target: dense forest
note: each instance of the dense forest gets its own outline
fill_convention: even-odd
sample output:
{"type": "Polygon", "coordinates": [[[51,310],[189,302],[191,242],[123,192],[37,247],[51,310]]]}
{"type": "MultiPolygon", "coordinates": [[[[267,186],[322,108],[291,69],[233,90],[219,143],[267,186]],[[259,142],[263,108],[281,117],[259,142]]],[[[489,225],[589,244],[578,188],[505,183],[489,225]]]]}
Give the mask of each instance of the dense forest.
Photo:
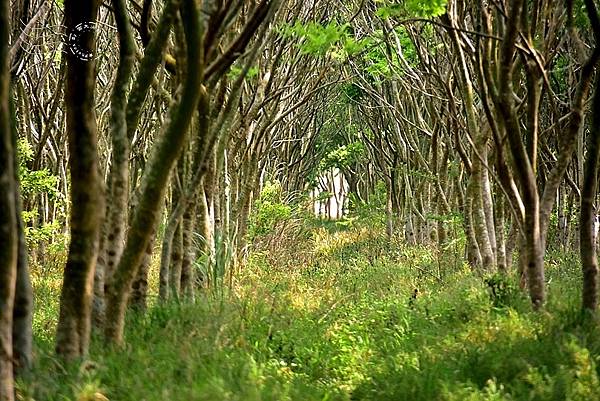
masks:
{"type": "Polygon", "coordinates": [[[0,0],[0,401],[303,400],[586,401],[600,398],[600,338],[598,264],[600,131],[600,3],[591,0],[0,0]]]}

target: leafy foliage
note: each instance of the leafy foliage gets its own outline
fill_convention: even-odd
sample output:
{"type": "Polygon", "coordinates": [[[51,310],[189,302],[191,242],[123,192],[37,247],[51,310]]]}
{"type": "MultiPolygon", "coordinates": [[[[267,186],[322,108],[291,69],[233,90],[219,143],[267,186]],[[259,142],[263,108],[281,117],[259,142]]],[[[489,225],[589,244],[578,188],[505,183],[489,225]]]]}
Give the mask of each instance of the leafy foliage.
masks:
{"type": "Polygon", "coordinates": [[[281,184],[278,182],[266,182],[261,193],[259,199],[255,201],[253,212],[250,218],[249,233],[249,238],[252,239],[258,236],[267,234],[273,231],[277,224],[291,218],[291,207],[283,203],[282,197],[281,184]]]}
{"type": "Polygon", "coordinates": [[[22,193],[26,198],[37,194],[44,193],[48,194],[52,198],[58,197],[59,193],[57,187],[59,182],[58,177],[52,174],[46,169],[44,169],[33,171],[28,168],[27,164],[33,160],[33,151],[29,143],[24,139],[18,140],[18,144],[19,174],[22,193]]]}
{"type": "MultiPolygon", "coordinates": [[[[51,199],[61,201],[61,194],[58,189],[59,178],[51,173],[46,169],[32,171],[27,165],[33,160],[33,151],[30,145],[25,139],[20,139],[17,144],[17,148],[19,167],[19,176],[22,195],[26,201],[32,201],[36,195],[45,194],[51,199]]],[[[28,246],[31,248],[41,243],[46,243],[55,238],[56,234],[60,232],[61,226],[58,220],[49,223],[37,224],[39,217],[37,210],[23,210],[22,215],[24,226],[24,233],[28,246]]]]}
{"type": "MultiPolygon", "coordinates": [[[[235,79],[239,77],[243,72],[243,67],[238,65],[237,64],[237,63],[231,67],[230,70],[227,75],[231,79],[235,79]]],[[[246,74],[246,78],[251,80],[252,79],[257,77],[259,73],[259,69],[257,66],[253,66],[248,69],[248,70],[246,74]]]]}
{"type": "Polygon", "coordinates": [[[403,17],[409,17],[414,16],[427,18],[440,16],[446,12],[447,0],[406,0],[400,4],[391,1],[379,0],[378,2],[383,4],[378,8],[377,13],[380,17],[385,19],[398,16],[403,17]]]}
{"type": "Polygon", "coordinates": [[[326,157],[321,161],[319,167],[320,171],[327,171],[333,168],[345,169],[359,161],[364,152],[364,145],[360,142],[354,142],[347,145],[342,145],[328,153],[326,157]]]}
{"type": "MultiPolygon", "coordinates": [[[[399,54],[395,51],[390,52],[385,43],[385,36],[382,30],[375,30],[373,34],[363,39],[365,51],[361,53],[358,57],[364,68],[370,80],[374,81],[392,78],[396,76],[402,76],[405,69],[405,64],[401,62],[399,54]]],[[[415,66],[418,61],[417,54],[414,43],[403,26],[394,27],[394,33],[397,37],[401,48],[397,50],[402,52],[402,56],[410,66],[415,66]]]]}
{"type": "Polygon", "coordinates": [[[294,38],[298,40],[298,47],[304,53],[319,56],[324,56],[328,55],[335,59],[343,60],[362,51],[364,47],[365,43],[354,38],[348,24],[340,24],[334,21],[326,24],[321,24],[313,22],[305,24],[298,22],[291,26],[287,26],[282,30],[285,36],[294,38]]]}

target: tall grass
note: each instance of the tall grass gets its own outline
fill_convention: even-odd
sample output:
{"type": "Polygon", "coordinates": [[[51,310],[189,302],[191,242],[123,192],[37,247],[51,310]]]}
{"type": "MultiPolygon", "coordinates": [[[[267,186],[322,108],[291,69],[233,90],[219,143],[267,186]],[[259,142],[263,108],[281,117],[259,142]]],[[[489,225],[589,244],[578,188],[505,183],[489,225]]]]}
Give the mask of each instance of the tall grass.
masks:
{"type": "Polygon", "coordinates": [[[221,294],[205,291],[192,303],[153,305],[145,315],[129,315],[125,347],[109,350],[96,338],[88,362],[63,367],[52,355],[52,335],[57,313],[59,282],[57,272],[34,278],[37,298],[35,325],[37,360],[33,373],[18,385],[22,400],[113,400],[117,401],[200,400],[522,400],[596,400],[600,391],[597,362],[600,357],[600,333],[595,323],[582,323],[578,317],[580,275],[577,263],[566,255],[550,255],[548,270],[549,303],[546,312],[534,313],[512,277],[477,277],[462,263],[456,263],[454,252],[443,253],[424,247],[410,247],[385,240],[383,233],[358,222],[342,225],[331,222],[297,230],[294,254],[272,247],[254,250],[242,270],[221,294]],[[493,292],[489,282],[498,283],[493,292]]]}

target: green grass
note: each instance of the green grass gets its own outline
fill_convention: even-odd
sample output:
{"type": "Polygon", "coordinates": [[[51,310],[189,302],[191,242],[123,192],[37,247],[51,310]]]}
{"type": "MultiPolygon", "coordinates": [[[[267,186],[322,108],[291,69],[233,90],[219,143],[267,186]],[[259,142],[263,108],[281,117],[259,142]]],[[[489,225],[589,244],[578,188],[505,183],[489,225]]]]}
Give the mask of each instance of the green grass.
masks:
{"type": "MultiPolygon", "coordinates": [[[[512,278],[504,279],[505,291],[494,299],[485,283],[451,255],[439,255],[428,248],[386,244],[383,234],[355,226],[345,230],[324,225],[313,230],[296,249],[303,254],[286,254],[284,250],[254,252],[230,291],[220,295],[204,294],[193,304],[154,305],[145,316],[129,316],[125,347],[116,350],[106,349],[99,339],[94,340],[89,361],[81,365],[63,366],[53,357],[53,328],[56,320],[58,285],[54,274],[34,279],[37,297],[35,328],[38,361],[31,376],[19,384],[23,399],[58,401],[71,400],[157,401],[162,400],[466,400],[594,400],[600,392],[597,362],[600,357],[600,331],[595,323],[583,322],[578,314],[580,273],[576,262],[548,262],[549,300],[546,311],[534,314],[512,278]],[[420,295],[411,303],[411,294],[418,287],[420,295]]],[[[551,255],[548,260],[568,260],[564,255],[551,255]]]]}

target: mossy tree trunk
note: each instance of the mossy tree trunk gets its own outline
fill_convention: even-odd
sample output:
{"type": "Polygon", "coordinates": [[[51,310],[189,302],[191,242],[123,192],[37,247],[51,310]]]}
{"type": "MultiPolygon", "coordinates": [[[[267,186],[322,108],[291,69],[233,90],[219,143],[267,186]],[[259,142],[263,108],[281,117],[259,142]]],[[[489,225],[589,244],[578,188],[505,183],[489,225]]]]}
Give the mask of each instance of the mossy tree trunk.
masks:
{"type": "MultiPolygon", "coordinates": [[[[23,221],[21,215],[22,207],[17,157],[14,157],[14,182],[15,212],[17,224],[18,246],[18,253],[17,270],[13,316],[13,360],[16,374],[22,373],[31,367],[32,360],[33,336],[32,329],[33,307],[33,292],[29,269],[28,251],[25,237],[23,221]]],[[[13,149],[17,149],[17,132],[15,124],[13,124],[12,131],[13,149]]],[[[11,108],[11,121],[14,123],[14,109],[11,108]]]]}
{"type": "MultiPolygon", "coordinates": [[[[590,132],[587,139],[587,149],[581,193],[580,226],[580,252],[582,264],[583,277],[582,306],[584,310],[596,311],[598,304],[598,265],[595,229],[596,210],[593,205],[597,195],[600,148],[600,80],[597,76],[591,113],[592,117],[590,132]]],[[[591,24],[593,28],[596,41],[600,40],[600,21],[594,1],[586,0],[585,4],[591,24]]]]}
{"type": "Polygon", "coordinates": [[[525,212],[523,223],[523,232],[524,240],[522,250],[531,301],[535,309],[541,308],[545,301],[545,292],[543,251],[540,224],[540,201],[537,188],[534,165],[524,145],[521,133],[520,123],[516,114],[516,107],[514,98],[513,81],[514,58],[516,49],[516,43],[525,7],[523,0],[516,0],[511,3],[504,38],[500,50],[499,89],[497,102],[500,114],[503,119],[514,166],[514,172],[520,184],[525,212]]]}
{"type": "MultiPolygon", "coordinates": [[[[13,363],[16,376],[25,371],[31,366],[33,336],[32,331],[33,293],[29,271],[29,261],[28,252],[21,213],[23,208],[20,188],[18,159],[14,156],[14,183],[15,209],[17,225],[18,245],[18,253],[17,270],[13,316],[13,363]]],[[[21,46],[15,47],[16,42],[29,22],[31,10],[30,0],[19,0],[11,3],[12,19],[13,23],[11,39],[13,50],[17,50],[11,56],[9,62],[12,70],[11,80],[13,85],[17,84],[17,74],[20,69],[15,67],[21,65],[23,57],[26,53],[21,46]]],[[[13,103],[13,99],[9,97],[10,101],[10,118],[12,134],[13,149],[16,153],[17,147],[17,133],[18,129],[15,117],[16,111],[13,103]]],[[[51,114],[57,110],[58,101],[55,101],[51,114]]],[[[45,5],[41,7],[49,7],[45,5]]]]}
{"type": "Polygon", "coordinates": [[[98,250],[99,236],[104,206],[99,171],[97,149],[97,131],[95,111],[96,106],[94,93],[96,76],[94,60],[81,55],[95,54],[95,40],[93,31],[82,31],[80,27],[84,24],[96,21],[99,2],[95,0],[88,1],[72,0],[65,0],[64,5],[67,35],[71,34],[76,37],[76,43],[66,50],[67,65],[65,99],[71,184],[70,192],[71,204],[70,229],[71,238],[61,294],[60,313],[56,337],[56,351],[63,359],[70,360],[85,356],[88,350],[91,322],[91,309],[93,278],[98,250]]]}
{"type": "Polygon", "coordinates": [[[120,344],[123,339],[126,308],[131,290],[131,285],[135,279],[152,234],[153,229],[160,215],[160,205],[164,198],[168,180],[175,164],[184,146],[189,126],[200,97],[200,88],[203,77],[203,62],[201,53],[202,43],[202,34],[197,6],[193,0],[184,0],[180,9],[184,27],[186,44],[186,66],[181,97],[173,107],[171,113],[171,120],[155,147],[144,172],[140,189],[139,203],[134,213],[124,249],[107,294],[107,316],[111,317],[105,324],[105,336],[108,342],[120,344]]]}
{"type": "Polygon", "coordinates": [[[151,38],[147,44],[129,95],[125,95],[131,75],[132,61],[135,44],[131,42],[131,29],[127,14],[120,2],[116,2],[116,16],[119,31],[124,33],[120,37],[120,58],[118,74],[111,100],[111,127],[114,152],[113,166],[110,172],[108,182],[109,193],[117,195],[115,202],[108,205],[106,214],[108,219],[103,228],[102,246],[95,275],[94,322],[100,327],[104,324],[105,304],[105,293],[110,284],[113,273],[123,251],[125,230],[124,222],[131,219],[125,217],[127,213],[129,179],[126,174],[129,170],[128,164],[130,143],[138,127],[144,103],[151,86],[149,84],[163,59],[162,55],[167,44],[171,27],[178,9],[176,0],[166,0],[160,18],[151,38]]]}
{"type": "Polygon", "coordinates": [[[9,47],[9,31],[10,27],[9,0],[0,0],[0,401],[14,401],[13,356],[13,341],[12,337],[13,323],[13,310],[17,268],[18,246],[18,237],[15,201],[14,164],[14,154],[10,116],[9,100],[10,96],[9,47]]]}
{"type": "Polygon", "coordinates": [[[154,229],[150,242],[149,242],[137,275],[132,285],[132,292],[129,304],[131,308],[140,312],[145,312],[147,308],[148,282],[148,274],[152,259],[154,243],[156,236],[156,229],[154,229]]]}
{"type": "MultiPolygon", "coordinates": [[[[487,172],[488,164],[488,136],[480,125],[474,101],[474,89],[462,43],[456,30],[450,28],[449,33],[457,53],[461,97],[464,102],[468,133],[473,139],[469,184],[470,190],[467,191],[466,200],[470,206],[470,219],[475,235],[481,259],[483,270],[492,271],[496,268],[496,246],[495,229],[493,225],[493,215],[491,191],[487,172]]],[[[446,19],[450,26],[455,25],[455,17],[447,17],[446,19]]]]}
{"type": "Polygon", "coordinates": [[[194,300],[194,287],[193,283],[194,279],[194,263],[195,257],[193,239],[194,230],[195,226],[196,208],[194,204],[187,206],[183,216],[183,245],[184,253],[182,262],[182,266],[180,284],[182,296],[189,300],[194,300]]]}
{"type": "MultiPolygon", "coordinates": [[[[110,200],[104,225],[105,237],[103,253],[105,258],[105,266],[98,266],[98,269],[104,269],[103,279],[110,283],[115,267],[123,251],[125,233],[127,222],[127,216],[129,192],[129,168],[130,146],[128,134],[126,114],[129,84],[132,77],[136,47],[129,16],[125,0],[112,0],[119,41],[119,64],[111,98],[111,106],[110,127],[112,147],[112,161],[109,174],[108,196],[110,200]]],[[[98,318],[101,322],[105,319],[100,309],[98,318]]]]}

